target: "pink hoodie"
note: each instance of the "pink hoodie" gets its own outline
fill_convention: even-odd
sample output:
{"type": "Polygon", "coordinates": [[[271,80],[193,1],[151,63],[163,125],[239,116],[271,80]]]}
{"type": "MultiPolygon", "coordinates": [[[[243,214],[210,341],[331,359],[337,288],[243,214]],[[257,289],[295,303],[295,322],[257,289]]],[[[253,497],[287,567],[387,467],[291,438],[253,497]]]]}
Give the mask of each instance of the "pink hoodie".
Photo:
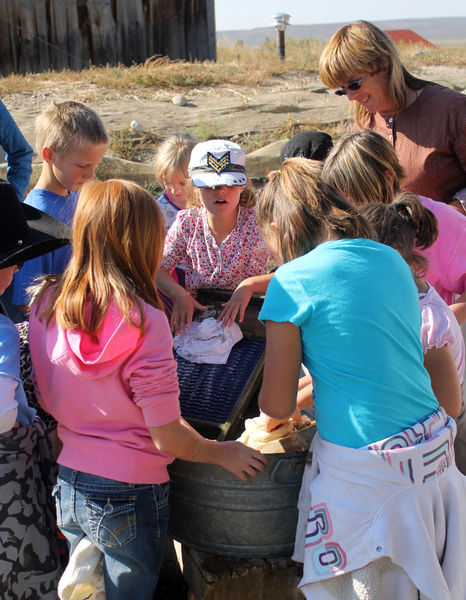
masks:
{"type": "Polygon", "coordinates": [[[63,330],[53,319],[48,328],[37,317],[34,310],[31,311],[29,330],[30,350],[39,392],[41,404],[58,422],[58,434],[64,445],[57,462],[70,468],[103,477],[131,483],[162,483],[169,479],[166,467],[173,459],[156,448],[150,436],[148,427],[165,425],[177,419],[180,414],[176,365],[172,350],[172,338],[166,316],[163,312],[143,302],[145,314],[145,332],[141,338],[140,330],[125,321],[116,305],[110,306],[98,336],[98,343],[94,343],[89,335],[77,330],[63,330]]]}
{"type": "Polygon", "coordinates": [[[455,294],[461,295],[466,289],[466,217],[452,207],[425,197],[418,196],[425,207],[433,212],[437,218],[439,231],[438,238],[430,248],[418,253],[425,256],[429,262],[428,269],[424,279],[435,288],[438,293],[448,305],[452,304],[455,294]]]}

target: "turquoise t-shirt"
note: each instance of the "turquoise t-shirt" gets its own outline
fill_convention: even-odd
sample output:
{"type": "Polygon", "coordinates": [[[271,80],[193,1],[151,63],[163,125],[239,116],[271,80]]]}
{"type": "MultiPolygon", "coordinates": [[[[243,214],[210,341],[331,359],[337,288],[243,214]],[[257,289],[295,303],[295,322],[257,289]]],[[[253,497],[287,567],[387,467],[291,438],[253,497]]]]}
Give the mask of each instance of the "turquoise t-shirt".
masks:
{"type": "Polygon", "coordinates": [[[438,404],[431,388],[429,376],[423,365],[423,356],[420,338],[421,316],[417,290],[409,267],[395,250],[373,241],[364,239],[345,239],[323,243],[307,254],[280,267],[270,282],[259,319],[280,322],[290,322],[300,328],[303,348],[303,361],[313,377],[317,427],[322,438],[336,444],[357,448],[388,437],[417,422],[437,408],[438,404]]]}

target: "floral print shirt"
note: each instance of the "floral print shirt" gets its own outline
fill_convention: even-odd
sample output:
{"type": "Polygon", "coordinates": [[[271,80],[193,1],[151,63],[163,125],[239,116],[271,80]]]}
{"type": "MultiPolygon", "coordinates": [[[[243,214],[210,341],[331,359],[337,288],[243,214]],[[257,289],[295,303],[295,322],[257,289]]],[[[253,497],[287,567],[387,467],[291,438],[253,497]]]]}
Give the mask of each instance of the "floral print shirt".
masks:
{"type": "Polygon", "coordinates": [[[161,268],[170,272],[185,258],[186,278],[185,283],[188,293],[200,288],[213,288],[233,290],[246,278],[267,273],[277,265],[275,256],[267,247],[263,239],[257,223],[254,208],[239,207],[236,225],[222,243],[218,246],[209,227],[205,208],[199,207],[179,211],[173,224],[167,234],[161,268]]]}

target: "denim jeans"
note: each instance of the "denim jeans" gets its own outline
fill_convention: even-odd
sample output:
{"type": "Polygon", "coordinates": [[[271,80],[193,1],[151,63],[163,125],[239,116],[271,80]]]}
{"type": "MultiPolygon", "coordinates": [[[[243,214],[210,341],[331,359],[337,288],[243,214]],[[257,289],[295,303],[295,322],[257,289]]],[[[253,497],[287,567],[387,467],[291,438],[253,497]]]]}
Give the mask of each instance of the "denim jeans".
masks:
{"type": "Polygon", "coordinates": [[[168,519],[168,501],[169,483],[157,484],[132,484],[104,478],[60,466],[55,493],[58,526],[67,538],[71,553],[83,537],[87,536],[103,554],[103,569],[107,600],[151,600],[157,585],[159,572],[163,557],[168,519]]]}

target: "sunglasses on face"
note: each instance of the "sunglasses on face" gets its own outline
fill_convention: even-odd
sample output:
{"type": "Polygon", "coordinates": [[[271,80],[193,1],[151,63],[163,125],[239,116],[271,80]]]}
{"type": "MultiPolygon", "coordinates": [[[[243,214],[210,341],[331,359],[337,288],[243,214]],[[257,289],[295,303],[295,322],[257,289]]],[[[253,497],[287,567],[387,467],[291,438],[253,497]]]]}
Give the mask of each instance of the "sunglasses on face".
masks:
{"type": "Polygon", "coordinates": [[[343,96],[347,94],[347,90],[355,91],[361,88],[362,81],[364,77],[364,75],[359,78],[359,79],[355,80],[348,84],[347,89],[343,88],[335,90],[335,94],[339,96],[343,96]]]}

